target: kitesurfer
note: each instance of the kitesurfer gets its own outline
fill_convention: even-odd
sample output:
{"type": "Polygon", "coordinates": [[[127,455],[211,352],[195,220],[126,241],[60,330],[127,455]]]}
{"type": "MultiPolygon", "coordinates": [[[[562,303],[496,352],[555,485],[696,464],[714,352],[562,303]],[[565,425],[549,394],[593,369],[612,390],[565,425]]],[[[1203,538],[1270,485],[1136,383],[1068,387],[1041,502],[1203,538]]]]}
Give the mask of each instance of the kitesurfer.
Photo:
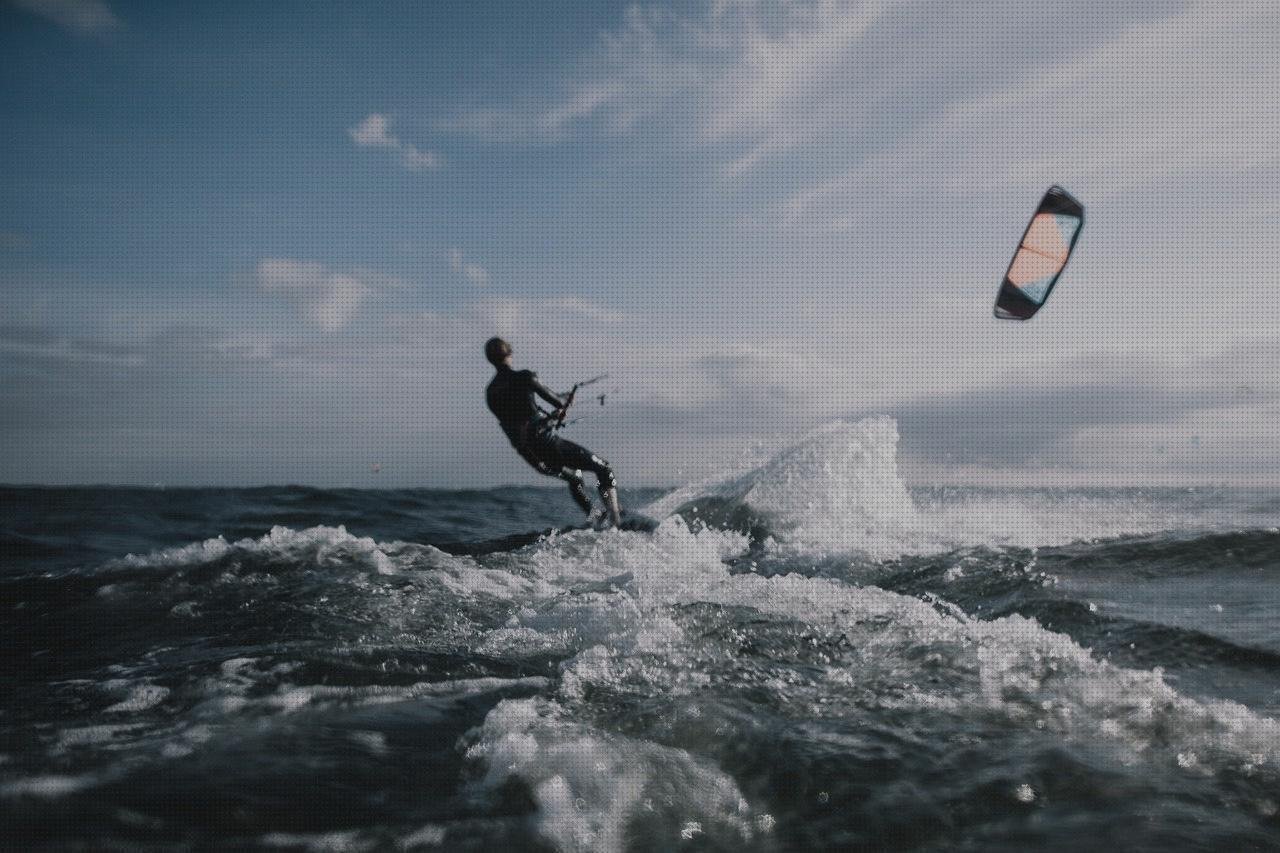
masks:
{"type": "Polygon", "coordinates": [[[513,446],[525,461],[541,473],[566,480],[575,503],[591,518],[593,508],[581,471],[586,470],[596,474],[600,494],[604,502],[608,520],[617,527],[621,519],[614,474],[608,464],[589,450],[555,434],[555,429],[564,422],[565,413],[572,402],[572,394],[563,399],[542,385],[532,370],[515,371],[511,366],[513,349],[507,341],[496,337],[487,341],[484,348],[486,358],[497,370],[486,391],[486,401],[513,446]],[[537,404],[537,396],[553,407],[550,413],[543,411],[537,404]]]}

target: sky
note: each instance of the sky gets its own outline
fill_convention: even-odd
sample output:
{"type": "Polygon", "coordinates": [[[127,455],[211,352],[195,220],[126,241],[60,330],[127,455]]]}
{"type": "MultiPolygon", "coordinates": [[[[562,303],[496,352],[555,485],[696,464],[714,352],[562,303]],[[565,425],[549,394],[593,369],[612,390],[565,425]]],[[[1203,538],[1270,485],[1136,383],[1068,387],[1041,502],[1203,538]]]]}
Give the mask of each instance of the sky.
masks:
{"type": "Polygon", "coordinates": [[[605,406],[589,400],[568,435],[611,461],[624,484],[680,484],[773,452],[829,421],[887,414],[898,421],[903,476],[917,483],[1280,484],[1280,104],[1280,4],[1260,2],[922,0],[506,3],[132,2],[125,0],[0,0],[0,482],[471,487],[541,481],[513,453],[483,403],[485,338],[507,336],[517,361],[557,389],[604,372],[605,406]],[[1026,324],[993,319],[994,294],[1039,196],[1059,183],[1087,208],[1078,250],[1045,309],[1026,324]]]}

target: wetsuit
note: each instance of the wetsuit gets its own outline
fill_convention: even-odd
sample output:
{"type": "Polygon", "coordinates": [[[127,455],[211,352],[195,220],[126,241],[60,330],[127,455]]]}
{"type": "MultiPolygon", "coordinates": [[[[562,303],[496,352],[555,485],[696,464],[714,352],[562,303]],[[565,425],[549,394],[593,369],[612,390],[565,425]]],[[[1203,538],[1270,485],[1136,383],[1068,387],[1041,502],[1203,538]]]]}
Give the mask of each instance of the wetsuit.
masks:
{"type": "Polygon", "coordinates": [[[617,486],[610,466],[586,448],[557,436],[552,430],[550,416],[539,409],[535,398],[540,396],[557,410],[564,407],[564,401],[540,383],[533,371],[516,371],[504,364],[500,366],[486,390],[486,401],[513,446],[525,461],[541,473],[568,481],[573,500],[588,514],[593,506],[586,492],[581,470],[592,471],[598,477],[598,488],[602,495],[617,486]]]}

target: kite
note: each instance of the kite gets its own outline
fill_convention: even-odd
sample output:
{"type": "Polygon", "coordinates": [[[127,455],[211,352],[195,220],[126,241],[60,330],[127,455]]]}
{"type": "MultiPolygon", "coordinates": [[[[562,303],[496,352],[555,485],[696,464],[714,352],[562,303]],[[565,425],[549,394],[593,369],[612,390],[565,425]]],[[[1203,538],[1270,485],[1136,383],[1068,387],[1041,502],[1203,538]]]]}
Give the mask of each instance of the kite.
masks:
{"type": "Polygon", "coordinates": [[[1024,234],[1001,285],[994,310],[997,319],[1027,320],[1034,316],[1047,299],[1071,256],[1083,224],[1083,205],[1062,188],[1055,185],[1046,192],[1024,234]]]}

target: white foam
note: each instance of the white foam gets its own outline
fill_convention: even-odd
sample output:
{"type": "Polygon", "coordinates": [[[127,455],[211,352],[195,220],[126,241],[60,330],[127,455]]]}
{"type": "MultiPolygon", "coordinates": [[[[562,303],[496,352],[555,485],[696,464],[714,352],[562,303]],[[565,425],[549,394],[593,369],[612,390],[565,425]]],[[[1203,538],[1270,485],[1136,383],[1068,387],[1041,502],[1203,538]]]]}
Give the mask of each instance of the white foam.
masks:
{"type": "Polygon", "coordinates": [[[144,725],[139,723],[86,726],[59,730],[57,744],[49,751],[54,755],[60,755],[77,748],[88,747],[100,747],[118,742],[122,735],[135,732],[144,725]]]}
{"type": "Polygon", "coordinates": [[[137,713],[154,707],[164,701],[170,693],[169,688],[151,684],[141,684],[132,686],[126,698],[104,709],[104,713],[137,713]]]}
{"type": "Polygon", "coordinates": [[[103,781],[101,777],[91,774],[75,776],[50,774],[13,780],[0,784],[0,796],[13,798],[22,797],[32,797],[42,799],[57,799],[99,784],[103,781]]]}
{"type": "Polygon", "coordinates": [[[487,763],[486,784],[495,787],[514,776],[528,784],[538,805],[537,830],[560,850],[615,851],[626,849],[625,833],[631,818],[646,809],[653,810],[655,800],[683,815],[682,824],[692,820],[723,841],[749,839],[753,832],[744,798],[731,778],[686,752],[599,731],[566,718],[563,709],[555,703],[536,699],[503,701],[490,712],[480,730],[478,742],[469,749],[468,756],[487,763]]]}
{"type": "Polygon", "coordinates": [[[424,847],[437,847],[443,845],[446,835],[446,828],[433,824],[428,824],[401,838],[397,842],[397,847],[402,850],[409,850],[424,847]]]}
{"type": "Polygon", "coordinates": [[[301,848],[314,853],[358,853],[376,848],[379,842],[366,837],[357,830],[309,834],[297,833],[271,833],[263,836],[258,840],[263,846],[281,848],[301,848]]]}
{"type": "Polygon", "coordinates": [[[107,567],[122,567],[145,568],[163,565],[198,565],[210,563],[222,558],[230,551],[232,546],[222,536],[180,547],[157,550],[144,555],[127,554],[125,557],[108,562],[107,567]]]}
{"type": "Polygon", "coordinates": [[[833,422],[811,433],[795,445],[752,470],[682,488],[643,508],[643,514],[662,519],[686,504],[708,496],[741,504],[767,516],[776,534],[793,543],[803,543],[811,549],[843,552],[853,550],[880,552],[897,547],[903,539],[915,536],[920,526],[917,511],[898,473],[896,459],[898,435],[895,421],[883,416],[855,422],[833,422]]]}
{"type": "Polygon", "coordinates": [[[919,516],[908,492],[899,476],[896,461],[898,435],[895,421],[881,416],[852,424],[841,422],[829,424],[794,447],[778,455],[752,476],[742,501],[781,522],[788,538],[838,551],[857,549],[880,550],[887,539],[912,535],[919,530],[919,516]]]}
{"type": "Polygon", "coordinates": [[[395,563],[372,538],[353,536],[342,526],[334,527],[318,526],[299,531],[282,526],[273,526],[269,533],[257,539],[244,539],[229,544],[222,536],[185,546],[159,550],[143,555],[131,554],[107,564],[108,568],[122,567],[139,568],[205,565],[222,559],[231,553],[238,552],[281,558],[320,566],[345,565],[353,561],[362,563],[378,574],[393,574],[396,569],[395,563]]]}
{"type": "Polygon", "coordinates": [[[918,507],[901,478],[896,461],[898,440],[897,424],[888,417],[872,417],[855,423],[834,421],[761,464],[678,489],[640,510],[646,515],[662,520],[684,506],[710,498],[747,508],[767,519],[784,553],[820,557],[858,552],[879,559],[979,545],[1033,547],[1156,532],[1187,525],[1217,527],[1231,521],[1219,512],[1175,519],[1168,508],[1139,493],[1095,494],[1020,491],[999,493],[957,489],[918,507]]]}
{"type": "Polygon", "coordinates": [[[517,601],[554,594],[559,591],[538,578],[526,577],[503,570],[481,567],[475,560],[465,557],[452,557],[439,552],[443,559],[436,568],[422,579],[431,582],[439,583],[453,593],[466,597],[481,595],[504,601],[517,601]]]}
{"type": "Polygon", "coordinates": [[[382,732],[361,730],[350,733],[351,739],[372,754],[378,756],[386,756],[390,750],[386,737],[382,732]]]}
{"type": "MultiPolygon", "coordinates": [[[[767,577],[730,573],[722,559],[746,544],[740,535],[713,530],[693,531],[678,516],[663,522],[652,536],[620,532],[599,539],[564,537],[527,550],[524,564],[565,591],[553,598],[530,601],[502,631],[507,642],[520,633],[529,643],[539,634],[578,644],[579,651],[563,665],[554,701],[506,702],[494,711],[472,756],[488,762],[490,785],[514,774],[527,781],[539,804],[541,831],[559,847],[617,847],[624,842],[609,828],[620,826],[659,772],[646,766],[645,742],[619,739],[574,722],[574,715],[600,691],[627,691],[647,696],[695,693],[709,685],[703,637],[686,635],[674,608],[697,602],[744,609],[813,626],[815,634],[843,638],[843,649],[825,669],[797,671],[763,685],[778,704],[804,716],[847,713],[853,697],[885,707],[991,714],[1014,726],[1052,732],[1081,743],[1106,744],[1124,761],[1177,765],[1177,755],[1196,754],[1199,769],[1248,768],[1264,764],[1280,771],[1280,724],[1233,702],[1196,700],[1181,695],[1164,681],[1163,673],[1128,669],[1098,660],[1071,639],[1020,616],[978,622],[951,605],[930,603],[874,587],[858,587],[838,580],[792,575],[767,577]],[[621,754],[645,773],[631,777],[621,768],[607,795],[592,785],[590,759],[609,769],[621,754]],[[624,575],[631,579],[610,592],[568,593],[575,583],[624,575]],[[568,744],[587,759],[567,758],[556,745],[568,744]],[[938,680],[924,677],[936,669],[947,676],[938,680]]],[[[723,816],[728,787],[704,810],[723,816]]],[[[707,835],[726,830],[694,814],[707,835]]]]}
{"type": "Polygon", "coordinates": [[[424,697],[458,697],[508,689],[522,689],[539,690],[547,686],[548,680],[540,675],[508,679],[492,677],[417,683],[408,685],[373,685],[351,686],[313,685],[281,685],[276,692],[252,701],[255,705],[288,714],[304,709],[313,709],[338,705],[352,707],[396,703],[424,697]]]}

